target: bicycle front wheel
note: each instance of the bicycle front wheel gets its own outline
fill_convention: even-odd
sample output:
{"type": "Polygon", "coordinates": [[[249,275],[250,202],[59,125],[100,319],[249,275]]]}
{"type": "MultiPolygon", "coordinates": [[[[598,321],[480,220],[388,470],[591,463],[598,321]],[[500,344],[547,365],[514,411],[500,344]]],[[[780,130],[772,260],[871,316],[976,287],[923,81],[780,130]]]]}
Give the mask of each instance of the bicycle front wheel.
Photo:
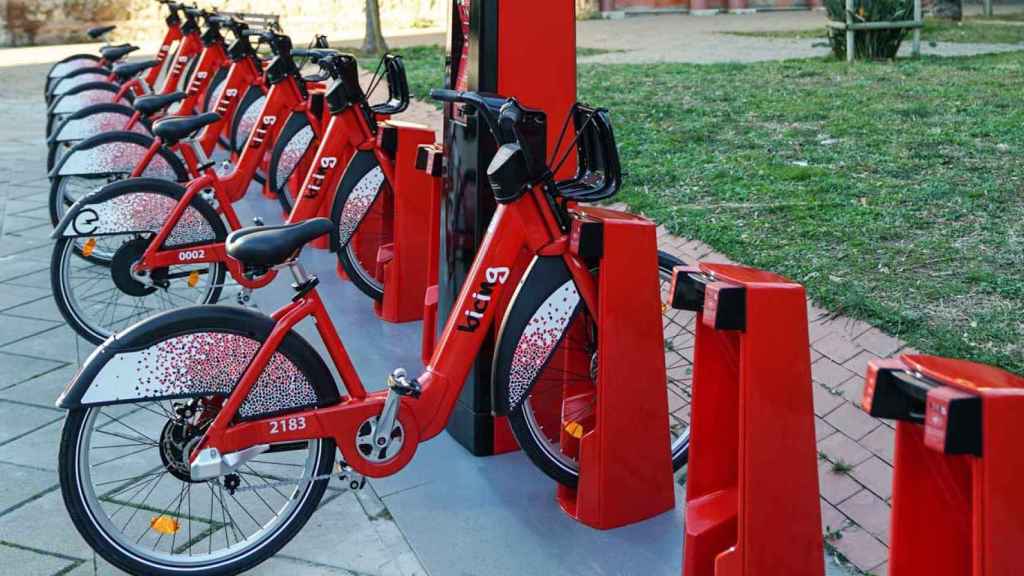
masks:
{"type": "MultiPolygon", "coordinates": [[[[599,333],[593,314],[579,301],[577,310],[561,309],[578,299],[571,279],[564,277],[549,283],[543,290],[519,291],[503,324],[495,355],[495,390],[506,390],[515,393],[521,376],[515,373],[525,364],[541,366],[527,395],[509,416],[511,428],[521,448],[544,473],[565,486],[575,488],[579,479],[578,439],[594,427],[595,421],[597,367],[602,360],[597,353],[599,333]],[[532,327],[539,326],[557,330],[551,323],[558,318],[568,319],[547,353],[529,342],[532,327]]],[[[690,436],[689,413],[694,314],[669,307],[673,269],[684,262],[659,251],[658,260],[661,293],[668,406],[669,410],[668,429],[674,471],[681,469],[687,462],[690,436]]],[[[552,335],[542,335],[539,341],[552,335]]]]}
{"type": "Polygon", "coordinates": [[[373,152],[361,151],[353,157],[336,192],[332,216],[339,233],[332,238],[339,243],[335,248],[340,264],[349,278],[357,288],[372,299],[381,300],[384,295],[385,286],[381,268],[378,264],[381,248],[393,242],[393,226],[394,194],[373,152]]]}

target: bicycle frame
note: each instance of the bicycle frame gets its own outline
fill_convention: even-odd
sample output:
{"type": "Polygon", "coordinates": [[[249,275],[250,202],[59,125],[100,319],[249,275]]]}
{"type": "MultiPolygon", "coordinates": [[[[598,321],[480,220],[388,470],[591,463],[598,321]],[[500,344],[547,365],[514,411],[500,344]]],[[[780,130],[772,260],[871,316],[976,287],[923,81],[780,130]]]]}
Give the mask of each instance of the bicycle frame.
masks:
{"type": "MultiPolygon", "coordinates": [[[[176,90],[184,74],[187,64],[195,57],[205,50],[198,30],[182,35],[179,27],[178,34],[182,39],[176,55],[170,72],[164,79],[163,85],[159,94],[166,94],[176,90]]],[[[141,95],[155,83],[168,53],[170,44],[166,42],[161,47],[157,60],[162,62],[148,71],[144,85],[142,79],[136,78],[130,80],[121,85],[114,98],[115,102],[124,99],[130,89],[137,95],[141,95]]],[[[109,77],[110,82],[116,80],[112,72],[109,77]]],[[[170,36],[170,28],[167,32],[170,36]]]]}
{"type": "Polygon", "coordinates": [[[366,419],[381,414],[387,391],[367,393],[315,288],[302,292],[290,303],[271,315],[276,324],[220,410],[194,453],[206,448],[216,448],[222,454],[237,452],[256,445],[333,437],[349,465],[365,476],[378,477],[395,473],[411,459],[417,442],[434,437],[444,429],[475,358],[496,319],[498,306],[488,305],[500,299],[514,273],[524,270],[528,263],[523,256],[560,256],[564,260],[582,298],[589,310],[597,310],[597,286],[587,267],[570,249],[567,234],[559,225],[547,196],[540,187],[511,204],[499,204],[479,252],[437,346],[425,371],[417,380],[422,389],[418,399],[402,397],[398,417],[405,430],[405,440],[399,453],[390,461],[379,464],[366,460],[356,448],[354,441],[356,431],[366,419]],[[312,315],[317,329],[341,378],[347,393],[338,404],[322,408],[295,412],[280,416],[234,423],[236,413],[286,335],[300,322],[312,315]],[[300,422],[302,426],[280,426],[281,419],[300,422]]]}
{"type": "MultiPolygon", "coordinates": [[[[319,131],[319,121],[310,109],[309,100],[304,97],[295,79],[289,76],[271,87],[255,129],[250,134],[244,149],[231,173],[221,178],[211,166],[207,167],[202,175],[190,182],[181,198],[136,265],[136,270],[152,269],[176,265],[186,261],[193,264],[213,262],[226,262],[230,273],[245,288],[260,288],[275,279],[272,273],[253,279],[246,276],[240,264],[227,258],[223,242],[178,249],[161,249],[192,200],[203,190],[212,188],[220,209],[232,230],[240,228],[241,224],[231,204],[243,197],[267,150],[266,143],[274,141],[284,123],[277,121],[293,113],[304,113],[315,131],[319,131]]],[[[141,174],[162,145],[161,138],[156,138],[143,160],[136,168],[133,177],[141,174]]],[[[180,146],[182,154],[188,166],[198,166],[205,163],[191,146],[180,146]]],[[[218,135],[217,122],[207,127],[208,131],[218,135]]],[[[205,149],[203,155],[210,154],[205,149]]]]}
{"type": "MultiPolygon", "coordinates": [[[[246,288],[255,289],[269,284],[277,275],[272,270],[257,278],[247,276],[241,264],[228,257],[223,243],[214,243],[184,248],[161,249],[191,201],[201,191],[211,186],[231,229],[239,229],[240,223],[230,204],[243,196],[253,172],[261,159],[263,144],[274,139],[281,123],[276,120],[292,112],[304,112],[316,132],[319,121],[309,108],[308,100],[302,100],[294,80],[290,79],[272,87],[260,119],[247,144],[232,174],[222,179],[211,168],[191,183],[137,265],[141,269],[151,269],[175,265],[187,260],[191,263],[224,262],[235,281],[246,288]],[[294,89],[281,98],[276,90],[286,90],[286,85],[294,89]]],[[[388,184],[394,181],[392,162],[377,145],[376,138],[367,121],[353,106],[332,115],[287,222],[292,223],[317,217],[328,195],[320,191],[335,189],[343,176],[345,166],[339,159],[349,158],[356,150],[374,150],[388,184]]],[[[181,149],[188,166],[199,164],[196,153],[187,146],[181,149]]],[[[159,146],[155,144],[138,170],[155,155],[159,146]]]]}
{"type": "MultiPolygon", "coordinates": [[[[188,115],[195,114],[201,97],[206,88],[218,70],[228,62],[228,58],[222,42],[215,42],[202,47],[193,76],[190,80],[185,99],[181,101],[177,114],[182,115],[188,115]]],[[[125,130],[131,130],[141,119],[141,112],[135,111],[126,123],[125,130]]],[[[166,82],[160,94],[170,93],[176,85],[166,82]]],[[[124,85],[139,81],[134,79],[124,85]]],[[[121,90],[117,94],[121,96],[121,90]]],[[[126,88],[122,86],[122,91],[126,88]]]]}

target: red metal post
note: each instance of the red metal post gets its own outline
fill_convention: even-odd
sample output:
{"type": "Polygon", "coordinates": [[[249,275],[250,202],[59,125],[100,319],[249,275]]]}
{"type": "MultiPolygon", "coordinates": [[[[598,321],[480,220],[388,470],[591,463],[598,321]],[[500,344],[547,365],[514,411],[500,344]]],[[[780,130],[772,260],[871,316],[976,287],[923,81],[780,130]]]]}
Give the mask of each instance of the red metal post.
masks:
{"type": "Polygon", "coordinates": [[[425,126],[393,120],[388,120],[387,125],[397,130],[397,148],[395,153],[394,182],[393,243],[380,247],[377,266],[383,267],[384,297],[374,304],[375,310],[382,319],[391,322],[403,322],[422,319],[424,312],[424,296],[429,285],[429,259],[433,220],[432,215],[434,184],[435,179],[415,166],[420,146],[433,144],[435,139],[434,130],[425,126]]]}

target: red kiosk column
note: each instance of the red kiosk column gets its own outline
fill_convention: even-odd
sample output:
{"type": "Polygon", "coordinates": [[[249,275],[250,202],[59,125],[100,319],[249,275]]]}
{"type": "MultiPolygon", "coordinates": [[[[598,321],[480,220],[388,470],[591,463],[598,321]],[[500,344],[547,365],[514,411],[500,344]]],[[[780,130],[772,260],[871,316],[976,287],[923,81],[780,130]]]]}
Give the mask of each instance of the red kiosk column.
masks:
{"type": "MultiPolygon", "coordinates": [[[[518,98],[524,106],[544,110],[549,118],[548,146],[557,142],[562,122],[576,101],[575,0],[450,0],[445,88],[494,93],[518,98]]],[[[440,220],[438,281],[436,304],[429,301],[425,317],[447,318],[483,238],[496,205],[485,171],[497,148],[492,137],[475,113],[458,104],[445,106],[444,139],[445,161],[440,220]]],[[[506,423],[493,417],[490,379],[493,341],[483,347],[467,380],[448,425],[448,432],[475,455],[489,455],[517,449],[506,423]]],[[[575,172],[575,160],[570,158],[558,176],[567,177],[575,172]]],[[[424,326],[424,330],[436,330],[442,326],[424,326]]]]}
{"type": "Polygon", "coordinates": [[[862,405],[871,416],[897,420],[891,524],[891,542],[888,572],[891,576],[1008,576],[1020,574],[1020,551],[1024,541],[1024,492],[1020,485],[1024,474],[1024,452],[1019,444],[1024,433],[1024,378],[993,367],[970,362],[922,355],[906,355],[869,364],[862,405]]]}
{"type": "Polygon", "coordinates": [[[766,575],[821,576],[824,571],[805,293],[803,287],[779,275],[735,265],[705,263],[675,270],[672,306],[697,312],[692,393],[691,443],[687,481],[684,562],[684,576],[761,576],[766,575]]]}

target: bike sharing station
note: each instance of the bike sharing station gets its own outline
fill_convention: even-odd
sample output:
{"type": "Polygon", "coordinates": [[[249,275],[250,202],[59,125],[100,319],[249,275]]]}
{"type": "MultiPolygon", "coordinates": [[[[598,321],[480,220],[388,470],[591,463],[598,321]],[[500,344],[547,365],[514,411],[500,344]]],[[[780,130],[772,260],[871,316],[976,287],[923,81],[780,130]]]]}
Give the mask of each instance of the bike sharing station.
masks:
{"type": "MultiPolygon", "coordinates": [[[[570,572],[585,564],[598,573],[679,574],[682,520],[675,507],[684,501],[683,487],[674,483],[666,435],[667,407],[656,402],[636,403],[640,390],[601,389],[602,410],[596,418],[613,433],[574,438],[565,432],[586,463],[577,491],[564,489],[541,474],[517,446],[504,416],[494,416],[491,379],[495,325],[460,394],[446,432],[419,446],[416,456],[400,474],[369,480],[423,563],[432,573],[477,572],[483,567],[493,574],[534,574],[570,572]],[[634,430],[637,413],[653,438],[645,448],[613,442],[615,430],[634,430]],[[538,553],[508,555],[508,542],[515,542],[538,553]],[[615,410],[629,404],[637,411],[615,410]]],[[[443,336],[441,332],[497,206],[485,172],[497,148],[482,118],[467,107],[447,104],[442,141],[435,143],[433,133],[395,118],[382,123],[380,135],[395,152],[394,238],[375,255],[379,270],[404,289],[391,291],[369,308],[340,268],[331,275],[335,255],[319,250],[305,250],[301,258],[320,278],[325,304],[341,335],[362,334],[344,342],[360,375],[369,389],[383,384],[379,376],[400,365],[412,373],[425,364],[443,336]]],[[[551,14],[540,22],[529,17],[529,6],[493,1],[453,1],[447,72],[451,88],[516,95],[523,105],[548,111],[547,141],[555,144],[575,101],[575,13],[569,1],[559,9],[538,1],[537,9],[551,14]]],[[[660,340],[661,326],[654,224],[631,215],[595,208],[571,230],[573,249],[621,267],[597,288],[602,291],[602,306],[630,313],[610,316],[624,325],[611,329],[623,338],[599,341],[609,357],[646,354],[652,387],[664,390],[664,356],[660,347],[636,347],[633,329],[660,340]],[[649,275],[640,279],[631,270],[637,252],[650,254],[649,275]],[[647,284],[646,299],[635,299],[635,282],[647,284]],[[613,286],[615,279],[633,278],[628,285],[613,286]]],[[[287,284],[277,282],[252,297],[263,308],[274,308],[289,296],[287,284]]],[[[623,381],[637,377],[636,365],[602,364],[600,380],[623,381]]],[[[572,154],[558,174],[570,178],[576,170],[577,158],[572,154]]],[[[508,291],[493,305],[507,307],[511,295],[508,291]]],[[[257,211],[273,202],[242,206],[257,211]]],[[[589,397],[582,392],[575,400],[585,404],[589,397]]],[[[665,404],[663,392],[651,395],[665,404]]],[[[319,342],[311,329],[308,340],[319,342]]]]}
{"type": "MultiPolygon", "coordinates": [[[[326,71],[322,79],[304,79],[294,63],[291,39],[274,31],[249,32],[237,19],[184,8],[185,24],[171,11],[168,36],[195,49],[201,19],[209,25],[199,66],[206,75],[189,83],[188,108],[196,107],[217,62],[233,62],[223,82],[231,91],[243,71],[254,84],[259,66],[250,36],[268,41],[275,56],[246,105],[265,100],[228,176],[217,175],[208,154],[222,136],[239,131],[216,114],[153,120],[131,140],[148,153],[131,171],[135,177],[167,146],[180,145],[189,186],[146,180],[205,243],[172,249],[177,227],[161,228],[154,242],[138,237],[118,283],[146,296],[147,258],[222,262],[252,301],[273,316],[220,306],[171,312],[107,339],[60,398],[59,406],[74,411],[68,429],[90,425],[80,409],[154,397],[186,398],[160,431],[160,466],[186,482],[212,482],[232,496],[261,489],[246,483],[240,467],[309,445],[306,461],[308,487],[335,474],[323,453],[344,457],[346,481],[364,474],[423,565],[432,574],[667,574],[687,576],[817,576],[826,572],[819,500],[806,299],[803,287],[779,275],[742,266],[662,261],[654,222],[595,204],[617,192],[622,173],[607,111],[576,104],[575,3],[532,0],[451,0],[445,84],[431,95],[444,104],[444,135],[400,119],[409,97],[400,58],[383,59],[380,68],[389,92],[385,104],[370,106],[353,58],[318,45],[302,53],[326,71]],[[690,424],[677,431],[668,373],[665,312],[673,309],[694,314],[690,424]],[[203,229],[197,195],[209,186],[233,232],[203,229]],[[293,202],[287,226],[263,226],[261,221],[293,202]],[[345,234],[344,255],[300,247],[330,247],[345,234]],[[225,51],[219,26],[232,29],[239,40],[225,51]],[[375,281],[385,288],[371,304],[365,296],[375,281]],[[287,268],[294,282],[275,281],[276,273],[287,268]],[[689,456],[683,485],[675,475],[689,456]],[[242,199],[245,185],[264,189],[242,199]],[[332,377],[345,391],[323,386],[332,377]]],[[[890,574],[1010,575],[1024,504],[1011,484],[1022,464],[1014,452],[1024,380],[989,367],[922,356],[906,356],[870,365],[862,405],[872,416],[898,420],[890,574]]],[[[104,231],[128,180],[72,205],[55,231],[67,255],[119,267],[126,252],[86,238],[104,231]]],[[[148,527],[160,535],[177,534],[183,516],[155,515],[148,527]]],[[[165,85],[160,103],[188,98],[165,85]]],[[[179,83],[187,58],[170,70],[171,84],[179,83]]],[[[141,121],[139,105],[115,121],[141,121]]],[[[163,208],[151,204],[131,209],[151,217],[163,208]]],[[[103,508],[85,498],[78,517],[103,508]]],[[[209,532],[236,525],[213,522],[211,487],[209,532]]],[[[65,156],[52,174],[67,177],[65,156]]]]}

